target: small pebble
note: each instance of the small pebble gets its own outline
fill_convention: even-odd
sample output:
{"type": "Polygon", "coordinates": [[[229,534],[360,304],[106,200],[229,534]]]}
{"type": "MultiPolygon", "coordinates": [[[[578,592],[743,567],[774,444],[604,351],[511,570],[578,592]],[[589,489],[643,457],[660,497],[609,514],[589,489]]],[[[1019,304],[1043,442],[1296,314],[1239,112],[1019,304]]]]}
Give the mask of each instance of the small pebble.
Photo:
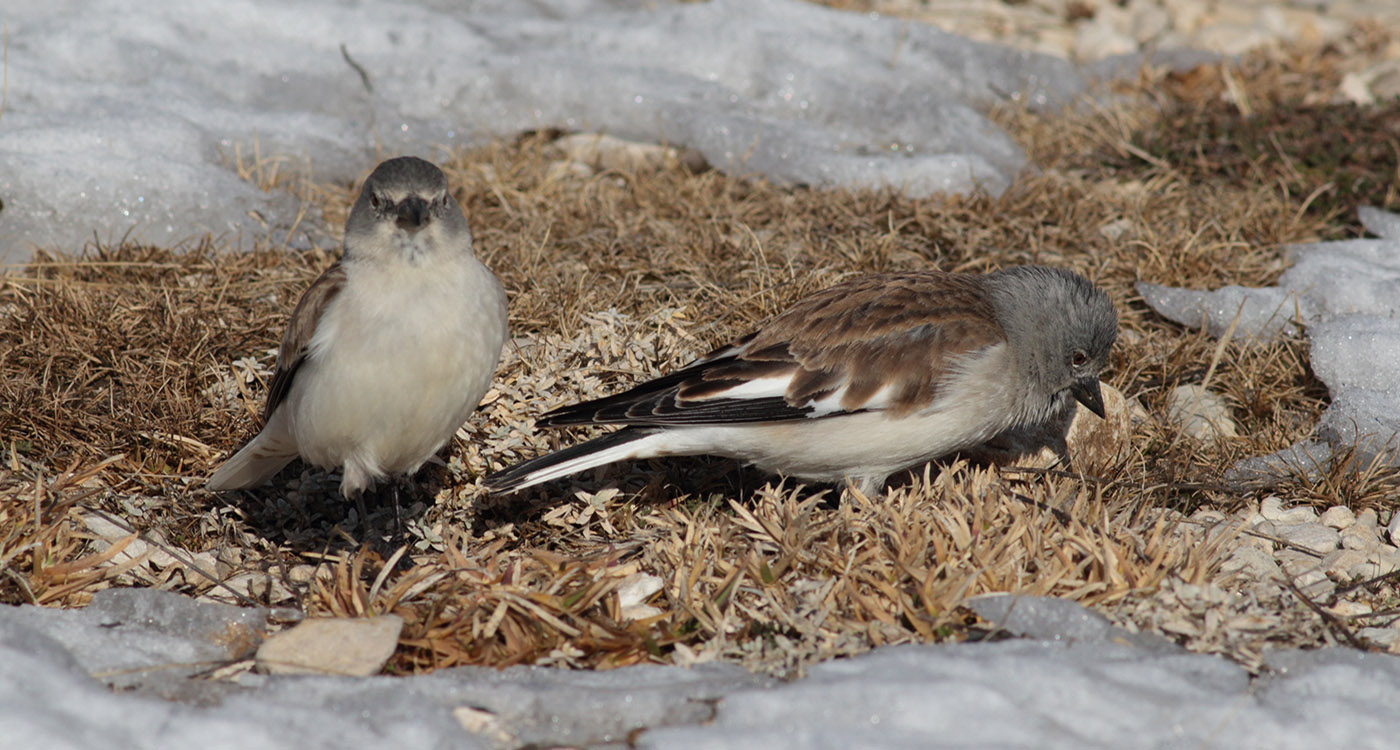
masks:
{"type": "Polygon", "coordinates": [[[1326,555],[1340,547],[1341,539],[1339,532],[1332,528],[1316,523],[1303,523],[1301,524],[1282,524],[1276,527],[1278,536],[1290,543],[1307,549],[1322,555],[1326,555]]]}
{"type": "Polygon", "coordinates": [[[1293,584],[1303,595],[1315,600],[1330,595],[1336,588],[1336,584],[1320,569],[1316,568],[1305,572],[1294,579],[1293,584]]]}
{"type": "Polygon", "coordinates": [[[1316,513],[1311,507],[1303,506],[1285,509],[1282,500],[1276,496],[1271,495],[1261,502],[1260,513],[1265,519],[1279,523],[1286,523],[1293,524],[1314,522],[1318,518],[1316,513]]]}
{"type": "Polygon", "coordinates": [[[1324,558],[1321,564],[1327,574],[1340,579],[1350,580],[1353,576],[1353,570],[1358,566],[1367,565],[1367,558],[1364,553],[1353,549],[1338,549],[1324,558]]]}
{"type": "Polygon", "coordinates": [[[1341,543],[1344,548],[1367,552],[1378,549],[1381,545],[1381,541],[1374,527],[1358,523],[1340,532],[1341,543]]]}
{"type": "Polygon", "coordinates": [[[1393,646],[1400,644],[1400,629],[1371,627],[1358,629],[1356,636],[1377,646],[1389,649],[1393,646]]]}
{"type": "Polygon", "coordinates": [[[1370,606],[1362,602],[1346,601],[1340,601],[1326,609],[1334,614],[1341,617],[1352,617],[1360,615],[1370,614],[1373,610],[1370,606]]]}
{"type": "Polygon", "coordinates": [[[1367,508],[1357,514],[1355,525],[1372,528],[1378,528],[1379,524],[1377,515],[1375,510],[1371,508],[1367,508]]]}
{"type": "MultiPolygon", "coordinates": [[[[1255,579],[1268,579],[1276,577],[1280,574],[1279,568],[1270,552],[1251,547],[1238,547],[1227,560],[1222,563],[1221,572],[1226,574],[1238,572],[1249,576],[1255,579]]],[[[1364,562],[1365,558],[1358,553],[1359,562],[1364,562]]]]}
{"type": "Polygon", "coordinates": [[[1321,559],[1317,556],[1291,548],[1286,547],[1279,550],[1275,555],[1276,561],[1280,564],[1287,575],[1295,578],[1306,572],[1316,571],[1321,572],[1321,559]]]}
{"type": "Polygon", "coordinates": [[[1205,440],[1236,437],[1238,432],[1229,406],[1222,397],[1194,384],[1179,385],[1167,394],[1166,409],[1168,419],[1186,434],[1196,439],[1205,440]]]}
{"type": "Polygon", "coordinates": [[[1368,561],[1376,564],[1378,569],[1376,575],[1382,575],[1390,573],[1400,568],[1400,549],[1393,547],[1384,546],[1370,552],[1367,557],[1368,561]]]}
{"type": "Polygon", "coordinates": [[[1346,529],[1356,523],[1356,516],[1350,509],[1343,506],[1332,506],[1322,513],[1319,519],[1322,524],[1340,530],[1346,529]]]}

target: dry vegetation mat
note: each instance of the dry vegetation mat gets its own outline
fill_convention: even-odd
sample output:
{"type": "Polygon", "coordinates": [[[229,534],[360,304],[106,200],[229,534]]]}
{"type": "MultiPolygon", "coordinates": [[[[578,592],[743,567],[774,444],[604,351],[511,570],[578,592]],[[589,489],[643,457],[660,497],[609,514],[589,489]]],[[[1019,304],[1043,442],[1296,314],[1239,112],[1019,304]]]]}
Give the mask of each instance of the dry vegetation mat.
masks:
{"type": "MultiPolygon", "coordinates": [[[[212,241],[183,247],[102,246],[43,253],[0,279],[0,602],[79,607],[104,586],[151,586],[221,600],[302,607],[313,615],[400,614],[407,624],[391,670],[414,673],[453,665],[536,663],[598,668],[645,661],[729,660],[778,674],[882,644],[995,636],[962,603],[988,591],[1041,594],[1077,600],[1119,621],[1254,664],[1263,645],[1364,644],[1338,609],[1338,596],[1382,613],[1400,604],[1389,576],[1316,595],[1283,580],[1264,590],[1224,564],[1246,534],[1207,523],[1257,508],[1263,493],[1219,482],[1227,466],[1303,439],[1328,397],[1309,371],[1302,339],[1258,346],[1216,341],[1156,318],[1131,291],[1136,280],[1192,287],[1269,284],[1283,269],[1283,244],[1352,235],[1356,204],[1396,207],[1397,106],[1332,107],[1307,98],[1337,76],[1342,61],[1388,41],[1363,29],[1338,46],[1257,56],[1175,75],[1153,70],[1064,112],[1034,113],[1009,106],[993,114],[1024,146],[1036,166],[1002,196],[912,200],[895,192],[815,191],[729,177],[677,158],[600,161],[569,157],[546,133],[459,154],[446,168],[473,229],[478,253],[510,290],[512,335],[494,389],[448,451],[402,489],[404,527],[385,539],[395,520],[387,489],[371,499],[369,520],[335,494],[336,479],[296,464],[263,491],[212,496],[200,484],[220,459],[253,434],[281,330],[299,293],[334,259],[333,250],[228,252],[212,241]],[[1123,325],[1107,379],[1136,406],[1129,449],[1079,475],[944,461],[913,471],[882,497],[782,482],[722,460],[690,459],[612,466],[501,499],[480,491],[482,474],[582,436],[533,431],[531,417],[557,405],[618,390],[710,349],[802,296],[858,273],[903,269],[988,270],[1019,262],[1067,266],[1099,282],[1113,297],[1123,325]],[[1165,394],[1180,383],[1204,383],[1230,403],[1239,436],[1198,440],[1166,417],[1165,394]]],[[[1389,519],[1397,493],[1394,473],[1341,472],[1272,489],[1288,505],[1343,506],[1389,519]]],[[[354,185],[313,185],[269,159],[240,165],[272,189],[294,189],[333,226],[343,221],[354,185]]]]}

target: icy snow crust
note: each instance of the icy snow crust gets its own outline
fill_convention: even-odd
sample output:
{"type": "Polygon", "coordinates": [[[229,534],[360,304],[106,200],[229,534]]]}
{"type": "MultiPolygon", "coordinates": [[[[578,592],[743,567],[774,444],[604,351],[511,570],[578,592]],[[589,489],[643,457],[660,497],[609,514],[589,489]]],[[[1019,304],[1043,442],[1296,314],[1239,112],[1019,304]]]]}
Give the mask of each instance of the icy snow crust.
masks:
{"type": "Polygon", "coordinates": [[[227,634],[258,626],[266,611],[203,603],[153,590],[105,590],[84,611],[0,606],[0,716],[5,748],[345,748],[484,748],[514,746],[625,746],[630,736],[642,748],[1075,748],[1390,748],[1400,730],[1400,658],[1341,649],[1275,652],[1269,658],[1273,676],[1252,681],[1241,667],[1217,657],[1189,653],[1160,637],[1128,633],[1069,601],[997,595],[973,600],[974,610],[1011,631],[1036,638],[992,643],[893,647],[812,667],[805,678],[786,684],[752,675],[735,666],[710,664],[688,669],[647,665],[593,673],[539,668],[457,668],[413,678],[269,677],[245,672],[233,682],[191,678],[239,656],[227,634]]]}
{"type": "MultiPolygon", "coordinates": [[[[350,3],[334,0],[191,3],[184,0],[96,0],[9,4],[8,101],[0,120],[0,262],[24,260],[35,246],[75,248],[94,237],[170,244],[210,233],[242,245],[270,235],[281,240],[295,223],[295,204],[288,197],[263,194],[227,169],[236,145],[268,155],[305,155],[322,178],[352,178],[385,153],[424,154],[542,128],[585,131],[697,148],[713,166],[732,172],[820,186],[893,186],[917,194],[1003,189],[1025,161],[1022,152],[978,111],[999,98],[1024,98],[1037,105],[1063,102],[1084,87],[1080,74],[1064,60],[961,39],[921,24],[831,10],[794,0],[722,0],[685,4],[591,0],[350,3]]],[[[298,231],[293,246],[311,241],[298,231]]]]}
{"type": "Polygon", "coordinates": [[[1289,249],[1292,265],[1272,288],[1252,289],[1235,286],[1207,292],[1140,283],[1136,286],[1148,304],[1161,315],[1187,326],[1204,326],[1212,335],[1221,336],[1234,324],[1233,337],[1263,341],[1302,326],[1310,344],[1310,362],[1314,373],[1327,385],[1332,401],[1316,427],[1316,440],[1306,441],[1271,456],[1248,459],[1235,468],[1240,478],[1255,479],[1282,472],[1314,473],[1325,467],[1332,456],[1356,446],[1356,467],[1381,464],[1400,467],[1400,216],[1371,208],[1360,208],[1361,222],[1377,238],[1301,245],[1289,249]]]}

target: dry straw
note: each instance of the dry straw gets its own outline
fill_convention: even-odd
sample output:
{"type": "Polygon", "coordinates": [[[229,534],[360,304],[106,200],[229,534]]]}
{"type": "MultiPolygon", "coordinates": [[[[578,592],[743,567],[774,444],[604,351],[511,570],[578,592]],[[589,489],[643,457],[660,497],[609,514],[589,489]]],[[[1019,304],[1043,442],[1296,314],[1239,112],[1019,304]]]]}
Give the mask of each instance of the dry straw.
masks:
{"type": "MultiPolygon", "coordinates": [[[[330,250],[230,252],[209,241],[175,249],[129,246],[45,253],[0,279],[0,600],[73,607],[108,585],[144,585],[235,601],[298,605],[325,615],[399,613],[408,623],[393,668],[418,672],[458,664],[550,663],[603,667],[646,661],[731,660],[778,673],[882,644],[966,637],[980,627],[961,603],[974,594],[1009,591],[1069,598],[1153,628],[1171,590],[1213,580],[1223,551],[1175,512],[1234,507],[1252,495],[1217,483],[1223,469],[1242,457],[1276,450],[1306,435],[1326,400],[1297,339],[1264,346],[1217,342],[1151,315],[1131,291],[1135,280],[1197,287],[1271,282],[1284,266],[1281,245],[1327,235],[1335,214],[1308,210],[1307,195],[1267,178],[1208,170],[1176,158],[1169,125],[1194,112],[1230,117],[1222,71],[1208,67],[1179,76],[1147,71],[1106,104],[1041,115],[1007,106],[993,115],[1019,138],[1036,166],[1003,196],[912,200],[893,191],[822,191],[734,178],[670,158],[624,171],[571,162],[542,134],[461,154],[446,166],[483,257],[510,290],[513,335],[495,387],[440,466],[426,468],[409,494],[409,528],[397,547],[367,540],[328,476],[296,467],[260,493],[214,498],[199,485],[219,459],[253,433],[278,337],[297,295],[334,259],[330,250]],[[880,499],[792,486],[718,460],[693,459],[606,468],[512,498],[485,498],[475,481],[482,473],[579,437],[532,431],[530,417],[561,403],[611,392],[703,353],[802,296],[855,273],[932,267],[973,272],[1030,261],[1074,268],[1104,285],[1120,311],[1123,332],[1108,379],[1145,409],[1126,454],[1094,476],[1017,472],[944,461],[915,472],[880,499]],[[1234,404],[1242,437],[1212,444],[1186,439],[1161,417],[1164,394],[1180,382],[1199,382],[1219,346],[1211,384],[1234,404]],[[96,520],[98,509],[142,532],[136,537],[96,520]],[[657,592],[633,602],[635,586],[650,583],[657,592]]],[[[1296,111],[1298,79],[1335,74],[1339,50],[1249,59],[1230,73],[1254,110],[1283,121],[1296,111]]],[[[354,186],[310,184],[289,165],[240,152],[234,160],[253,179],[295,187],[334,226],[343,220],[354,186]]],[[[1367,508],[1393,490],[1393,474],[1334,475],[1288,488],[1294,497],[1367,508]]],[[[1200,644],[1237,655],[1264,641],[1317,643],[1302,614],[1284,629],[1200,644]]]]}

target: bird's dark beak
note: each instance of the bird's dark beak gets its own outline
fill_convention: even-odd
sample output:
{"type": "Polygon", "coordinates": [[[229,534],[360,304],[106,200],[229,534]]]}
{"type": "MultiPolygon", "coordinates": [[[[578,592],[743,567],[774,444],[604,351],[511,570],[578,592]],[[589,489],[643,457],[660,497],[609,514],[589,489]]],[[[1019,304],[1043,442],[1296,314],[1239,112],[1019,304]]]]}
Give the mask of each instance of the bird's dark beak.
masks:
{"type": "Polygon", "coordinates": [[[1101,418],[1105,418],[1105,411],[1099,380],[1095,375],[1074,382],[1069,391],[1077,401],[1101,418]]]}
{"type": "Polygon", "coordinates": [[[426,224],[429,218],[429,207],[426,201],[417,196],[410,196],[397,204],[397,226],[401,229],[412,231],[419,229],[426,224]]]}

